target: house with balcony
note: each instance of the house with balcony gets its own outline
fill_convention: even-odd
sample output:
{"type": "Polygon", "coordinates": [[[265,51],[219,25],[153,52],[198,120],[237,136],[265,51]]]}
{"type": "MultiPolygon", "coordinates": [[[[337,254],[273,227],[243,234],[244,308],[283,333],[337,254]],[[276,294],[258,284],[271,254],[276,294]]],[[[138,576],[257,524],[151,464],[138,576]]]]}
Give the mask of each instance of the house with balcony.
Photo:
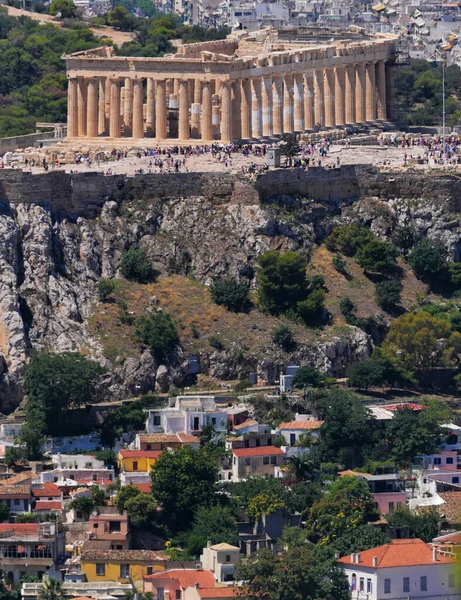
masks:
{"type": "Polygon", "coordinates": [[[0,486],[0,503],[7,505],[11,513],[27,513],[31,511],[32,494],[30,485],[21,485],[23,484],[11,485],[6,484],[0,486]]]}
{"type": "Polygon", "coordinates": [[[238,546],[233,546],[226,543],[221,543],[213,545],[208,542],[200,558],[203,569],[212,571],[217,581],[222,583],[226,582],[230,582],[234,580],[235,572],[235,565],[240,561],[240,550],[238,546]]]}
{"type": "Polygon", "coordinates": [[[405,598],[417,599],[424,598],[428,599],[440,598],[451,600],[461,600],[461,593],[456,576],[455,559],[444,555],[435,548],[419,539],[400,539],[376,548],[353,554],[338,559],[338,564],[344,571],[347,577],[352,598],[360,600],[395,600],[405,598]]]}
{"type": "Polygon", "coordinates": [[[32,488],[32,498],[33,496],[32,506],[34,512],[60,512],[63,507],[63,492],[53,483],[45,483],[47,484],[33,485],[32,488]]]}
{"type": "MultiPolygon", "coordinates": [[[[98,600],[108,600],[109,597],[114,600],[126,600],[126,595],[134,592],[132,583],[122,583],[115,581],[93,582],[70,581],[64,580],[62,587],[62,593],[65,600],[86,598],[98,600]]],[[[22,600],[37,600],[41,595],[43,590],[42,583],[35,582],[31,583],[27,582],[22,584],[21,593],[22,600]]]]}
{"type": "Polygon", "coordinates": [[[368,484],[374,500],[377,509],[383,514],[387,514],[392,513],[395,509],[406,506],[406,500],[405,483],[400,478],[396,468],[391,467],[378,470],[376,474],[371,474],[347,470],[339,473],[342,476],[354,476],[365,480],[368,484]]]}
{"type": "Polygon", "coordinates": [[[214,397],[206,396],[180,396],[170,399],[170,407],[159,409],[151,409],[147,411],[148,415],[146,423],[146,431],[148,434],[159,433],[171,434],[184,433],[191,435],[200,435],[205,425],[209,423],[214,425],[217,432],[226,432],[228,419],[227,406],[220,407],[216,403],[214,397]]]}
{"type": "Polygon", "coordinates": [[[108,506],[106,507],[102,506],[97,508],[97,514],[90,515],[89,520],[89,538],[93,540],[109,541],[109,549],[114,550],[127,550],[130,546],[130,534],[128,517],[126,511],[121,514],[115,507],[108,506]]]}
{"type": "Polygon", "coordinates": [[[103,460],[98,460],[92,455],[77,454],[75,455],[57,454],[52,456],[53,469],[48,471],[43,471],[40,475],[40,481],[43,483],[54,483],[59,487],[66,487],[70,484],[75,486],[82,485],[97,485],[103,487],[108,485],[114,481],[114,470],[110,467],[105,465],[103,460]]]}
{"type": "Polygon", "coordinates": [[[441,445],[442,450],[447,451],[461,451],[461,427],[452,423],[448,423],[441,426],[444,431],[444,436],[441,445]]]}
{"type": "Polygon", "coordinates": [[[53,577],[60,579],[58,560],[64,556],[64,534],[59,523],[1,523],[0,528],[0,565],[10,583],[17,583],[25,574],[40,578],[46,573],[53,577]]]}
{"type": "Polygon", "coordinates": [[[277,469],[286,463],[286,453],[280,448],[268,445],[269,446],[260,446],[245,448],[232,449],[232,462],[231,466],[232,476],[232,481],[236,482],[255,477],[275,477],[277,469]]]}
{"type": "Polygon", "coordinates": [[[160,451],[136,450],[120,450],[118,456],[118,463],[120,474],[120,480],[122,485],[131,484],[143,484],[150,483],[150,473],[162,452],[160,451]]]}

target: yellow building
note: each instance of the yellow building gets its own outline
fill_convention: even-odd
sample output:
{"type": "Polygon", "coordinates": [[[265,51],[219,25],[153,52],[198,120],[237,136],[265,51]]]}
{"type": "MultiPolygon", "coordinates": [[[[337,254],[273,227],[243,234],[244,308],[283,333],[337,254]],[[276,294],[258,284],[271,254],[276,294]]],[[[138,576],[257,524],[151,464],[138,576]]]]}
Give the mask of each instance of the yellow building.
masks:
{"type": "Polygon", "coordinates": [[[133,582],[140,589],[142,589],[143,577],[147,575],[156,573],[165,570],[168,559],[168,557],[162,553],[148,550],[83,550],[81,557],[81,569],[86,575],[87,581],[92,582],[98,582],[117,581],[121,583],[133,582]]]}
{"type": "Polygon", "coordinates": [[[120,450],[118,456],[118,464],[120,472],[137,473],[149,473],[156,462],[162,451],[132,450],[120,450]]]}

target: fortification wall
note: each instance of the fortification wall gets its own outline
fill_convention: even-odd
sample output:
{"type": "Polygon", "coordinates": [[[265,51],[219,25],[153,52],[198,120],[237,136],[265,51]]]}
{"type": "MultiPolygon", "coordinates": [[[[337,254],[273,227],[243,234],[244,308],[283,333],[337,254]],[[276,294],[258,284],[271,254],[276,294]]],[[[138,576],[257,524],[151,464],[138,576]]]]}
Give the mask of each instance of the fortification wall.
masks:
{"type": "Polygon", "coordinates": [[[0,156],[2,156],[7,152],[13,151],[19,148],[23,148],[31,146],[38,146],[40,141],[46,140],[53,136],[53,132],[51,131],[44,132],[22,135],[24,136],[17,136],[2,138],[0,140],[0,156]]]}
{"type": "Polygon", "coordinates": [[[381,173],[374,167],[359,165],[342,167],[338,169],[311,168],[306,172],[300,169],[270,171],[251,181],[228,174],[204,173],[152,174],[127,177],[123,175],[105,176],[101,173],[91,173],[68,174],[61,171],[35,175],[15,169],[0,170],[0,200],[11,204],[30,203],[49,205],[55,213],[70,216],[94,217],[107,200],[171,198],[182,198],[202,196],[217,203],[252,204],[269,201],[275,196],[282,194],[309,198],[318,202],[339,202],[362,197],[379,197],[384,199],[401,197],[410,198],[436,198],[447,203],[450,211],[461,211],[460,179],[452,175],[430,176],[420,173],[381,173]]]}

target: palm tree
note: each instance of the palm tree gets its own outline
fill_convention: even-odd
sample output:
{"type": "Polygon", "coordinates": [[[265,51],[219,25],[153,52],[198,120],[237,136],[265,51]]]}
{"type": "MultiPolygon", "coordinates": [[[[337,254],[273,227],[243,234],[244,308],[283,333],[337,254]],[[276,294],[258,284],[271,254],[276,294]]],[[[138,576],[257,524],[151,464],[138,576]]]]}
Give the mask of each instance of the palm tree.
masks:
{"type": "Polygon", "coordinates": [[[48,578],[43,580],[42,587],[42,591],[39,596],[39,600],[64,600],[64,596],[62,588],[62,582],[55,579],[48,578]]]}

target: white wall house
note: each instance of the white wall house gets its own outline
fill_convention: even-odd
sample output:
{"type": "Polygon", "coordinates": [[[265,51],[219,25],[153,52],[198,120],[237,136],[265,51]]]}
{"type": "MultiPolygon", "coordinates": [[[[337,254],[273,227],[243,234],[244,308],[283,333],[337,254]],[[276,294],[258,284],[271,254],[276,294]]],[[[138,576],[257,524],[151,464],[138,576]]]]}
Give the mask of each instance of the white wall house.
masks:
{"type": "Polygon", "coordinates": [[[162,409],[153,409],[148,411],[148,417],[146,423],[146,432],[149,434],[157,433],[174,434],[179,433],[194,434],[198,434],[208,422],[214,425],[217,432],[223,432],[227,431],[227,424],[228,418],[227,407],[218,407],[213,397],[207,396],[179,396],[175,399],[170,399],[170,407],[162,409]]]}
{"type": "Polygon", "coordinates": [[[240,550],[238,546],[233,546],[226,543],[222,543],[214,545],[208,542],[200,558],[203,569],[211,570],[214,574],[217,581],[222,583],[234,580],[235,570],[235,565],[240,561],[240,550]]]}
{"type": "Polygon", "coordinates": [[[292,447],[296,445],[303,434],[307,434],[313,437],[320,435],[320,430],[323,424],[323,421],[318,421],[313,419],[308,419],[309,415],[302,415],[296,414],[296,420],[289,422],[282,422],[277,429],[277,433],[284,436],[288,446],[292,447]]]}
{"type": "Polygon", "coordinates": [[[461,590],[456,575],[454,559],[440,554],[435,548],[419,539],[398,539],[389,544],[340,558],[338,562],[348,578],[352,599],[374,600],[427,599],[442,598],[446,600],[461,600],[461,590]]]}

